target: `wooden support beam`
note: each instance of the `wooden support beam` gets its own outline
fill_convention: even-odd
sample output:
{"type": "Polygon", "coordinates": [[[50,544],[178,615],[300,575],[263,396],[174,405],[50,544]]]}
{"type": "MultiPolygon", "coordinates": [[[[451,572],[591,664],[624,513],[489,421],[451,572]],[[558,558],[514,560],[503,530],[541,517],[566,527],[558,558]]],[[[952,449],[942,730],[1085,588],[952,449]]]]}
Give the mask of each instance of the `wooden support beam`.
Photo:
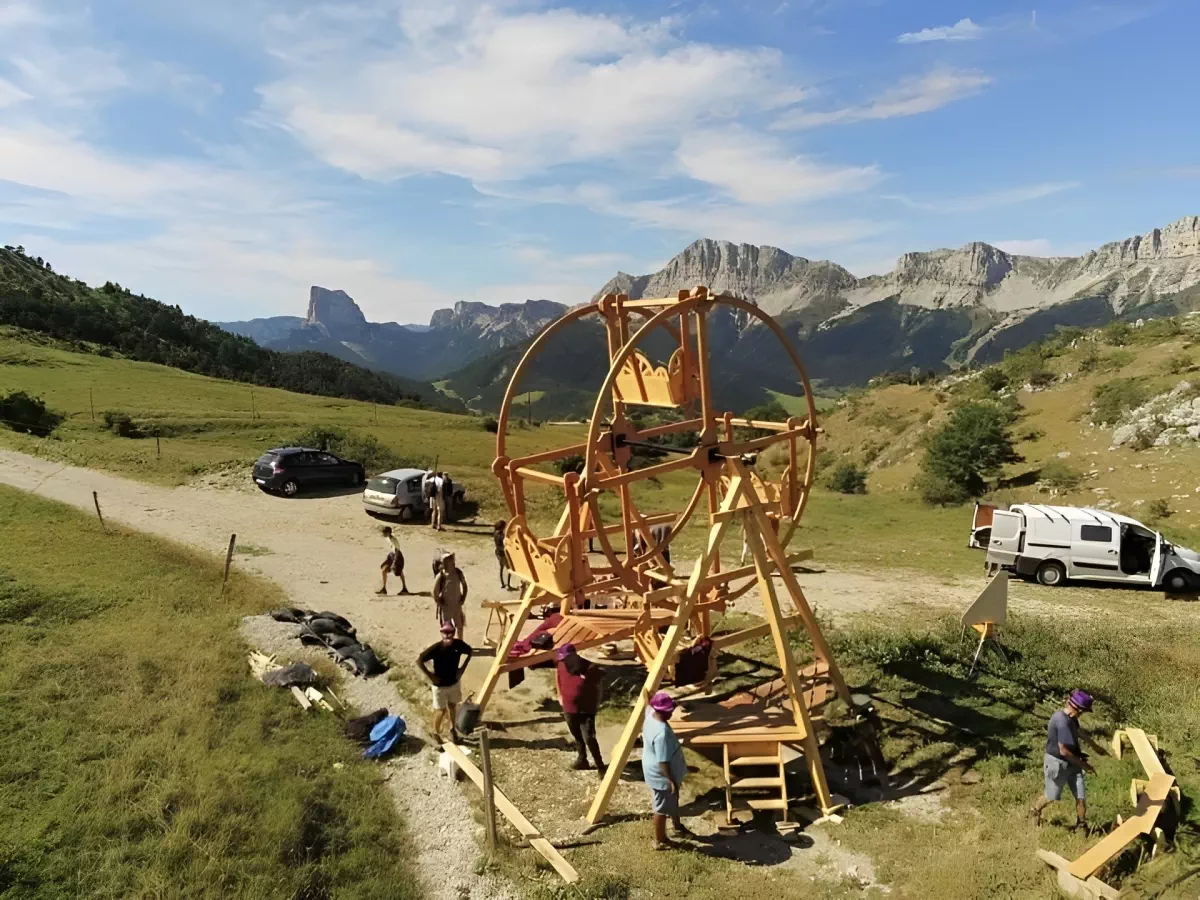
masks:
{"type": "Polygon", "coordinates": [[[1087,879],[1093,875],[1137,836],[1151,832],[1174,783],[1174,776],[1158,772],[1152,776],[1145,792],[1140,795],[1135,815],[1126,820],[1096,844],[1071,863],[1068,870],[1077,879],[1087,879]]]}
{"type": "MultiPolygon", "coordinates": [[[[772,632],[772,625],[769,621],[762,624],[733,632],[716,635],[712,636],[713,650],[720,650],[746,641],[764,637],[772,632]]],[[[780,624],[785,632],[789,632],[804,622],[798,614],[780,619],[780,624]]]]}
{"type": "Polygon", "coordinates": [[[562,488],[565,482],[563,476],[547,473],[540,470],[524,467],[513,467],[509,469],[516,475],[528,480],[542,483],[562,488]]]}
{"type": "Polygon", "coordinates": [[[513,646],[519,638],[520,632],[528,618],[534,604],[545,592],[536,585],[531,583],[525,586],[520,607],[512,616],[506,633],[498,646],[490,669],[481,688],[477,701],[481,714],[484,710],[503,670],[504,665],[513,646]]]}
{"type": "MultiPolygon", "coordinates": [[[[839,696],[849,707],[853,708],[850,693],[838,666],[798,582],[787,563],[787,558],[772,524],[752,490],[747,490],[746,495],[751,505],[751,512],[757,524],[760,538],[768,555],[773,559],[796,609],[803,619],[811,639],[817,657],[828,663],[830,679],[839,696]]],[[[738,460],[729,460],[733,470],[742,475],[748,474],[745,466],[738,460]]],[[[747,535],[754,529],[747,528],[747,535]]]]}
{"type": "MultiPolygon", "coordinates": [[[[577,872],[541,833],[500,790],[492,786],[496,807],[513,825],[537,852],[547,860],[567,883],[574,884],[580,879],[577,872]]],[[[483,774],[458,746],[449,741],[442,745],[443,749],[459,767],[482,791],[486,787],[483,774]]]]}
{"type": "Polygon", "coordinates": [[[801,742],[807,767],[817,800],[823,815],[831,815],[836,809],[826,779],[815,732],[809,717],[787,633],[782,626],[783,620],[762,537],[753,523],[747,523],[745,538],[759,572],[758,577],[768,626],[774,642],[777,656],[783,672],[796,725],[804,733],[801,742]]]}
{"type": "MultiPolygon", "coordinates": [[[[631,714],[616,745],[610,752],[607,771],[587,815],[589,823],[596,824],[604,815],[621,774],[627,762],[635,740],[640,731],[650,697],[658,690],[668,667],[674,663],[677,650],[690,618],[693,606],[701,592],[700,587],[712,561],[718,555],[721,541],[728,526],[727,521],[711,527],[705,551],[694,565],[688,586],[676,611],[674,619],[651,664],[643,687],[636,697],[631,714]]],[[[729,508],[734,508],[749,481],[737,474],[731,481],[724,503],[729,508]]]]}

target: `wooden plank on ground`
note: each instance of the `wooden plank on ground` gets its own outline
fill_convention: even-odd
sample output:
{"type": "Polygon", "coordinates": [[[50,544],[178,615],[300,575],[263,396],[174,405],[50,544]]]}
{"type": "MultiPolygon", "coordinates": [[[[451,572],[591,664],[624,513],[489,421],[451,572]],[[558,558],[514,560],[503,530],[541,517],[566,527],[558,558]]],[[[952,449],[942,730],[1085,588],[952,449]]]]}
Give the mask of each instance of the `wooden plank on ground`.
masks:
{"type": "MultiPolygon", "coordinates": [[[[547,860],[567,883],[576,883],[579,879],[578,873],[539,831],[500,790],[493,785],[496,806],[527,840],[533,848],[547,860]]],[[[443,749],[467,776],[482,790],[484,785],[483,774],[458,746],[450,742],[445,742],[443,749]]]]}
{"type": "Polygon", "coordinates": [[[1070,864],[1069,871],[1075,878],[1088,879],[1138,835],[1150,833],[1174,782],[1174,777],[1165,773],[1153,775],[1137,807],[1137,814],[1128,819],[1070,864]]]}
{"type": "Polygon", "coordinates": [[[1165,774],[1165,769],[1157,752],[1143,729],[1137,728],[1127,728],[1125,732],[1138,757],[1140,762],[1148,777],[1152,777],[1157,774],[1165,774]]]}
{"type": "Polygon", "coordinates": [[[301,707],[306,711],[311,708],[312,705],[309,699],[299,687],[293,685],[290,690],[292,694],[301,707]]]}

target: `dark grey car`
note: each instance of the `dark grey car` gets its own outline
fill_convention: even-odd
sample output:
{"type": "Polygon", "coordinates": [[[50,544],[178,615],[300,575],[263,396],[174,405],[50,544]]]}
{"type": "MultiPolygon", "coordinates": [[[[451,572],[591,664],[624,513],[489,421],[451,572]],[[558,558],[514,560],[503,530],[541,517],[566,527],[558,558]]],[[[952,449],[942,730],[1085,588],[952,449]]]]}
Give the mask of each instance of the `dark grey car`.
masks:
{"type": "Polygon", "coordinates": [[[359,487],[365,482],[365,469],[360,463],[344,460],[331,453],[310,448],[288,447],[269,450],[255,462],[252,472],[253,481],[264,491],[292,496],[305,489],[329,489],[341,487],[359,487]]]}

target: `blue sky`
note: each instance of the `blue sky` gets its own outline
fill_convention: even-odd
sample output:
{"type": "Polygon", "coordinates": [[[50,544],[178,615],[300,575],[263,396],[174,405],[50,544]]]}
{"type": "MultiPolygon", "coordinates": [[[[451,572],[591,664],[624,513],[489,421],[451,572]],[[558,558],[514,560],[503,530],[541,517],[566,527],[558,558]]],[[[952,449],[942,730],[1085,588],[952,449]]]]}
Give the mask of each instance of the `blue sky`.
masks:
{"type": "Polygon", "coordinates": [[[1072,254],[1200,212],[1200,103],[1195,94],[1195,36],[1200,33],[1200,5],[1190,0],[1025,5],[987,0],[646,0],[565,4],[526,0],[204,0],[0,0],[0,242],[18,244],[92,284],[111,279],[214,320],[305,312],[308,284],[345,288],[374,320],[420,321],[458,299],[498,302],[540,297],[582,302],[615,271],[650,272],[698,236],[776,245],[801,256],[834,259],[859,275],[888,270],[899,253],[984,240],[1021,253],[1072,254]]]}

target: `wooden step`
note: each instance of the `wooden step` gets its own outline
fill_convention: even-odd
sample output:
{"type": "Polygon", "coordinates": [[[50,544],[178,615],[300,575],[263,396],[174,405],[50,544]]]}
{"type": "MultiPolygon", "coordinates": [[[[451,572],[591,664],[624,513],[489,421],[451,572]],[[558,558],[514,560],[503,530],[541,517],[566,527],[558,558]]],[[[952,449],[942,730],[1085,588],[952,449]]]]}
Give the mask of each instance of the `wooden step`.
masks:
{"type": "Polygon", "coordinates": [[[781,798],[749,798],[739,797],[733,799],[732,806],[734,810],[739,810],[748,809],[756,811],[779,810],[786,810],[788,805],[786,801],[781,798]]]}
{"type": "Polygon", "coordinates": [[[734,779],[729,786],[733,790],[770,789],[777,789],[783,787],[783,780],[778,776],[772,777],[750,777],[734,779]]]}
{"type": "Polygon", "coordinates": [[[749,766],[776,766],[780,764],[781,760],[779,756],[743,756],[741,757],[731,757],[728,764],[732,767],[749,766]]]}

